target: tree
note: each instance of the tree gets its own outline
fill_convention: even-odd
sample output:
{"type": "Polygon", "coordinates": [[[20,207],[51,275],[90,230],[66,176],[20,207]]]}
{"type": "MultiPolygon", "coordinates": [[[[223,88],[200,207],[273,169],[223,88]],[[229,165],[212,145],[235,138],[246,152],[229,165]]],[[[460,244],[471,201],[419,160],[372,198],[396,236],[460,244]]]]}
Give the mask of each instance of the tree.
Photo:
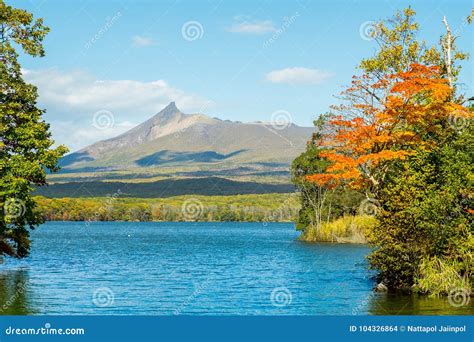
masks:
{"type": "Polygon", "coordinates": [[[429,151],[421,150],[406,160],[397,162],[393,166],[379,195],[378,199],[382,206],[379,211],[379,226],[371,232],[367,240],[377,247],[369,256],[370,265],[378,271],[378,279],[390,288],[413,288],[433,294],[449,294],[453,291],[464,291],[468,295],[474,282],[474,254],[474,230],[472,210],[472,179],[474,168],[473,138],[474,134],[472,122],[465,121],[466,125],[457,132],[453,132],[445,141],[429,151]]]}
{"type": "MultiPolygon", "coordinates": [[[[374,38],[380,48],[375,56],[361,60],[360,67],[362,76],[354,76],[350,87],[342,93],[343,105],[332,106],[332,126],[320,142],[321,146],[334,147],[320,155],[332,162],[327,171],[307,178],[321,185],[325,184],[333,187],[348,182],[351,187],[365,190],[367,197],[375,197],[385,176],[390,160],[406,157],[410,153],[405,149],[420,142],[420,137],[413,119],[417,118],[408,111],[414,109],[423,109],[423,101],[428,100],[421,90],[425,78],[430,84],[425,86],[437,98],[437,104],[429,104],[431,114],[436,115],[436,105],[443,105],[443,100],[450,100],[451,109],[447,104],[440,115],[448,116],[455,120],[459,117],[464,118],[469,115],[461,105],[462,99],[451,99],[455,91],[453,85],[461,68],[455,63],[468,57],[457,49],[449,31],[441,40],[441,51],[434,46],[429,47],[424,41],[417,39],[419,26],[415,19],[415,11],[408,7],[389,20],[381,21],[375,25],[374,38]],[[411,103],[403,104],[403,99],[411,98],[411,103]],[[416,99],[416,91],[424,98],[416,99]],[[398,115],[405,110],[406,115],[398,115]],[[391,128],[383,129],[387,124],[391,128]]],[[[429,121],[418,120],[418,124],[431,125],[429,121]]],[[[444,17],[444,22],[447,28],[447,22],[444,17]]],[[[433,118],[423,117],[428,120],[433,118]]]]}
{"type": "Polygon", "coordinates": [[[58,170],[57,162],[68,150],[63,146],[52,148],[54,142],[49,131],[49,126],[42,118],[44,111],[36,107],[37,89],[23,80],[17,52],[15,46],[21,47],[25,54],[35,57],[45,56],[42,42],[49,30],[43,23],[42,19],[34,20],[32,14],[24,10],[10,7],[0,0],[0,74],[1,78],[0,89],[0,205],[0,256],[6,255],[20,257],[28,256],[30,244],[28,227],[32,229],[43,221],[35,211],[35,203],[30,194],[34,186],[41,186],[46,184],[46,174],[48,170],[53,172],[58,170]]]}
{"type": "Polygon", "coordinates": [[[314,123],[317,130],[308,141],[306,151],[302,153],[293,161],[291,169],[292,177],[292,181],[300,192],[301,209],[300,209],[296,224],[297,229],[304,229],[309,226],[318,227],[321,225],[324,214],[329,215],[329,210],[326,202],[328,194],[328,189],[310,182],[306,178],[307,175],[317,172],[323,172],[329,164],[325,159],[320,157],[321,149],[316,145],[321,137],[325,121],[324,116],[320,116],[314,123]]]}
{"type": "Polygon", "coordinates": [[[318,156],[327,158],[331,163],[324,172],[307,176],[308,180],[331,187],[344,184],[357,189],[365,189],[368,197],[376,197],[394,160],[402,160],[420,150],[429,150],[438,144],[448,132],[456,129],[450,125],[450,120],[469,117],[470,113],[465,107],[450,101],[452,90],[448,82],[443,78],[439,67],[435,66],[430,67],[412,63],[408,70],[391,75],[384,75],[374,80],[367,75],[353,78],[352,86],[343,93],[350,103],[333,107],[341,113],[329,122],[333,128],[324,136],[320,144],[328,148],[318,156]],[[379,102],[375,105],[371,98],[380,93],[385,95],[379,97],[379,102]],[[349,112],[357,114],[354,118],[344,118],[343,113],[349,112]]]}
{"type": "Polygon", "coordinates": [[[307,180],[328,188],[342,187],[360,189],[378,205],[377,218],[379,223],[367,236],[374,249],[369,256],[370,266],[378,271],[378,279],[392,289],[409,288],[432,294],[448,294],[457,289],[470,295],[474,282],[473,257],[474,241],[472,197],[473,164],[472,110],[463,106],[464,96],[457,93],[456,80],[461,69],[456,62],[468,56],[457,50],[446,17],[443,22],[447,32],[441,39],[439,48],[427,46],[415,37],[419,26],[414,20],[414,11],[408,8],[387,22],[380,22],[376,27],[376,40],[380,48],[376,55],[361,62],[362,75],[354,77],[351,86],[342,94],[343,104],[332,108],[330,125],[317,145],[321,150],[317,157],[326,159],[330,163],[323,171],[306,176],[307,180]]]}
{"type": "Polygon", "coordinates": [[[362,198],[359,192],[343,188],[331,189],[308,180],[307,176],[317,173],[323,173],[331,163],[323,157],[325,150],[319,143],[322,138],[325,134],[324,132],[327,128],[327,117],[322,114],[314,123],[316,131],[308,142],[305,151],[298,156],[293,162],[291,167],[292,181],[300,192],[300,198],[301,208],[298,213],[296,225],[297,229],[304,230],[307,228],[319,229],[324,222],[328,222],[347,214],[354,213],[362,198]]]}

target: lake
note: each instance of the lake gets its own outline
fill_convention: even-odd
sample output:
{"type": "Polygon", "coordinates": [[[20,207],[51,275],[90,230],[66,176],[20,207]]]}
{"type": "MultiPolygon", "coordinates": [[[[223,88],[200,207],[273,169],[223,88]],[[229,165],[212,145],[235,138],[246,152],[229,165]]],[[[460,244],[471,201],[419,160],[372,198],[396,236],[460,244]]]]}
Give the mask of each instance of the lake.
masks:
{"type": "Polygon", "coordinates": [[[472,304],[457,308],[450,305],[446,299],[430,299],[423,297],[376,294],[372,292],[374,284],[365,260],[369,250],[365,245],[307,244],[296,240],[298,235],[293,224],[269,223],[217,223],[93,222],[89,224],[82,222],[48,222],[32,232],[32,255],[24,260],[7,259],[0,267],[0,309],[2,314],[69,314],[206,315],[328,315],[399,314],[470,314],[474,312],[472,304]]]}

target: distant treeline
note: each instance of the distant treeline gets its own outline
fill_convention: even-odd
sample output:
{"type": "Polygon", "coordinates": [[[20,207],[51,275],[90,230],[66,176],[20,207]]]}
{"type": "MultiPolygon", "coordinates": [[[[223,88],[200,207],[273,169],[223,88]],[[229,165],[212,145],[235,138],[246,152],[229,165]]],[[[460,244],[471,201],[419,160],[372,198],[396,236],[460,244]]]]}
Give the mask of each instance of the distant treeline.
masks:
{"type": "Polygon", "coordinates": [[[37,188],[33,194],[50,198],[79,197],[103,197],[120,191],[122,197],[148,198],[167,197],[189,195],[222,196],[232,195],[255,194],[284,193],[288,193],[296,190],[293,184],[274,184],[251,182],[241,182],[218,177],[208,177],[206,178],[166,179],[153,182],[134,183],[132,182],[99,182],[101,181],[83,182],[53,183],[46,187],[37,188]]]}
{"type": "Polygon", "coordinates": [[[298,199],[296,193],[251,195],[221,196],[183,196],[155,199],[131,198],[120,198],[121,194],[118,192],[112,196],[97,198],[47,198],[38,196],[34,198],[38,205],[37,209],[46,220],[51,221],[63,220],[74,221],[245,221],[268,222],[285,222],[294,221],[299,209],[298,199]]]}

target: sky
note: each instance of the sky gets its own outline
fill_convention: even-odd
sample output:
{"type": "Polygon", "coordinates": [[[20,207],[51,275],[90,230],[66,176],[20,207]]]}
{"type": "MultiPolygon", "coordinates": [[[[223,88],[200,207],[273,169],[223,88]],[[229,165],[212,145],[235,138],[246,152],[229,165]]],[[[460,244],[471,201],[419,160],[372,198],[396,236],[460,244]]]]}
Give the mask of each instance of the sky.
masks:
{"type": "MultiPolygon", "coordinates": [[[[375,21],[392,17],[397,10],[410,6],[417,12],[417,20],[420,24],[420,37],[434,45],[443,33],[442,17],[446,16],[453,30],[461,36],[456,41],[459,48],[473,55],[474,25],[466,25],[465,19],[474,5],[470,0],[368,1],[351,0],[320,1],[298,0],[291,1],[227,0],[178,1],[124,0],[119,1],[79,0],[71,1],[49,0],[5,0],[8,5],[26,9],[44,20],[51,30],[44,42],[46,54],[42,59],[21,55],[21,62],[26,80],[38,86],[40,107],[46,109],[45,119],[50,122],[55,143],[66,144],[73,152],[94,142],[115,136],[148,119],[173,100],[184,113],[203,113],[212,117],[244,122],[286,120],[301,126],[310,126],[318,115],[327,112],[330,105],[338,103],[337,95],[349,84],[361,59],[373,56],[378,46],[368,35],[375,21]]],[[[459,80],[461,90],[470,96],[474,95],[473,82],[474,70],[472,60],[462,63],[463,71],[459,80]]]]}

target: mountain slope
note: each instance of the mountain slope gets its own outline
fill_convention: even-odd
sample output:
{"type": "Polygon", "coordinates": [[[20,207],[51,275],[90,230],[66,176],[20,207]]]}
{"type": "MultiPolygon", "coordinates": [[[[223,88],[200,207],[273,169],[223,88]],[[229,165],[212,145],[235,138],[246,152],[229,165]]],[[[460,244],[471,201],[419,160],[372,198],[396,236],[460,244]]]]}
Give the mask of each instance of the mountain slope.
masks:
{"type": "Polygon", "coordinates": [[[57,198],[68,197],[72,198],[85,197],[108,197],[118,194],[122,197],[151,198],[160,198],[183,195],[202,195],[215,196],[232,195],[255,194],[278,193],[289,193],[295,190],[294,186],[290,184],[265,184],[254,182],[240,182],[217,177],[208,177],[205,178],[167,179],[154,182],[144,183],[108,182],[93,181],[87,182],[73,182],[52,184],[45,187],[40,187],[35,190],[33,194],[53,198],[57,198]]]}
{"type": "Polygon", "coordinates": [[[230,170],[248,165],[257,170],[264,171],[276,166],[287,168],[293,159],[304,150],[306,142],[311,135],[312,129],[293,125],[276,130],[271,124],[234,122],[210,117],[202,114],[183,114],[173,102],[160,112],[148,120],[128,131],[114,138],[98,142],[65,157],[61,162],[65,172],[73,172],[101,170],[134,170],[142,168],[165,167],[177,169],[191,167],[195,170],[230,170]]]}

